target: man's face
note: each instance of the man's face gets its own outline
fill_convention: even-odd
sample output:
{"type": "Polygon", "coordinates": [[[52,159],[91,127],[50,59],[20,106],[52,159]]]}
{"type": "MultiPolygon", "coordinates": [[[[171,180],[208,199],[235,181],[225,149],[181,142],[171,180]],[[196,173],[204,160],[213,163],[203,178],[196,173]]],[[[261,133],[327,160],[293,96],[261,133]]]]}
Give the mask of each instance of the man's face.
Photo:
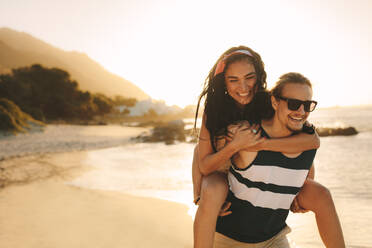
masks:
{"type": "MultiPolygon", "coordinates": [[[[303,103],[297,110],[290,110],[288,107],[288,101],[280,99],[275,99],[273,102],[273,106],[276,111],[276,115],[283,128],[285,128],[292,132],[298,132],[302,130],[303,125],[307,119],[310,112],[305,112],[303,103]]],[[[309,86],[305,84],[293,83],[287,83],[284,87],[282,91],[281,97],[286,98],[295,99],[299,100],[304,101],[312,100],[312,90],[309,86]]]]}

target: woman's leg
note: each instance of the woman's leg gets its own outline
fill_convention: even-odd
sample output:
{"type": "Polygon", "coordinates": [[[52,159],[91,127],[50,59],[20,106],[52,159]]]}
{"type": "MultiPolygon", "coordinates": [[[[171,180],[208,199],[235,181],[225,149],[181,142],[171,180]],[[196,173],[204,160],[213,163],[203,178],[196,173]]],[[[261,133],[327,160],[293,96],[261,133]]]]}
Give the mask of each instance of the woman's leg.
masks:
{"type": "Polygon", "coordinates": [[[199,206],[195,216],[194,225],[194,248],[213,248],[214,237],[217,219],[224,202],[225,202],[228,190],[227,182],[225,173],[216,172],[204,177],[203,177],[201,185],[201,193],[200,197],[199,206]]]}
{"type": "Polygon", "coordinates": [[[303,187],[297,197],[299,205],[304,209],[314,211],[319,232],[324,245],[328,248],[344,248],[345,244],[344,240],[341,226],[336,210],[330,191],[324,186],[318,183],[311,179],[307,179],[303,187]]]}
{"type": "Polygon", "coordinates": [[[192,164],[192,179],[193,185],[194,203],[200,196],[201,185],[202,179],[202,175],[199,168],[199,152],[198,145],[196,145],[194,149],[193,159],[192,164]]]}

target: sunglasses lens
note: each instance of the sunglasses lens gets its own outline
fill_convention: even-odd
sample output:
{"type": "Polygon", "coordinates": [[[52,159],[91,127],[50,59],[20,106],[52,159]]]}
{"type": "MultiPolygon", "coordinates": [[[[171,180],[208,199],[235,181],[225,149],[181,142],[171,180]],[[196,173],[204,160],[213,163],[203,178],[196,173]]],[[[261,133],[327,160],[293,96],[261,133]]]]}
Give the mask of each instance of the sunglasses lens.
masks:
{"type": "Polygon", "coordinates": [[[311,112],[315,109],[316,105],[316,102],[312,101],[307,101],[305,102],[304,103],[304,110],[307,112],[311,112]]]}
{"type": "Polygon", "coordinates": [[[304,102],[304,109],[306,112],[310,112],[311,106],[312,103],[310,102],[304,102]]]}
{"type": "Polygon", "coordinates": [[[297,109],[301,106],[302,102],[298,100],[294,99],[289,99],[287,100],[288,104],[288,109],[294,111],[299,110],[297,109]]]}
{"type": "Polygon", "coordinates": [[[311,112],[315,109],[316,105],[316,103],[312,101],[302,101],[295,99],[289,99],[287,100],[288,104],[288,109],[294,111],[298,110],[303,103],[304,107],[304,110],[307,112],[311,112]]]}
{"type": "Polygon", "coordinates": [[[305,111],[310,112],[311,112],[315,109],[316,105],[316,103],[312,101],[310,102],[309,103],[307,108],[305,108],[305,111]]]}
{"type": "Polygon", "coordinates": [[[315,101],[303,101],[296,99],[282,97],[278,97],[281,99],[287,101],[287,105],[289,110],[296,111],[300,108],[301,105],[304,105],[304,111],[307,112],[312,112],[315,108],[317,104],[317,102],[315,101]]]}

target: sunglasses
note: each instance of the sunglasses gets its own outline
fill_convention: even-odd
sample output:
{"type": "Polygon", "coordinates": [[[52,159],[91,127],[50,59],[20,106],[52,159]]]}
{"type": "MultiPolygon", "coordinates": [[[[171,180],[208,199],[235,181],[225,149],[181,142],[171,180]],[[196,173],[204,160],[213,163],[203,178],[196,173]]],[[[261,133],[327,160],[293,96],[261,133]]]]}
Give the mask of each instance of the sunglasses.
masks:
{"type": "Polygon", "coordinates": [[[318,102],[310,100],[306,101],[302,101],[297,99],[282,97],[283,96],[278,96],[276,97],[282,100],[287,101],[287,105],[289,110],[295,111],[299,109],[302,104],[304,107],[304,111],[307,112],[312,112],[315,108],[318,102]]]}

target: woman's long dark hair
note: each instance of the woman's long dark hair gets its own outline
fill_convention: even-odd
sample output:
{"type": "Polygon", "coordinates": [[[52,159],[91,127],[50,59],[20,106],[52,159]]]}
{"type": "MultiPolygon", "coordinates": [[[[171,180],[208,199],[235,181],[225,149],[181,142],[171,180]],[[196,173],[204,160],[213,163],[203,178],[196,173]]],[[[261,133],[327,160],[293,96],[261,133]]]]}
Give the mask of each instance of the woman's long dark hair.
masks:
{"type": "Polygon", "coordinates": [[[211,143],[215,152],[216,150],[214,143],[215,138],[226,133],[226,129],[228,125],[240,120],[248,120],[252,122],[257,122],[261,117],[255,109],[260,106],[255,99],[259,96],[263,95],[265,100],[267,98],[265,94],[267,85],[266,80],[267,75],[264,69],[264,64],[259,54],[245,46],[240,46],[236,47],[233,47],[222,54],[210,71],[205,81],[203,90],[199,97],[196,113],[194,126],[195,128],[201,100],[205,97],[204,112],[206,119],[206,127],[210,134],[211,143]],[[225,76],[225,72],[230,64],[242,60],[246,61],[254,66],[256,74],[256,84],[254,90],[254,97],[251,103],[247,104],[243,108],[239,107],[235,101],[230,95],[226,93],[225,76]],[[215,75],[215,72],[218,62],[223,59],[226,65],[223,72],[215,75]],[[240,53],[230,54],[238,50],[247,50],[252,56],[240,53]]]}

